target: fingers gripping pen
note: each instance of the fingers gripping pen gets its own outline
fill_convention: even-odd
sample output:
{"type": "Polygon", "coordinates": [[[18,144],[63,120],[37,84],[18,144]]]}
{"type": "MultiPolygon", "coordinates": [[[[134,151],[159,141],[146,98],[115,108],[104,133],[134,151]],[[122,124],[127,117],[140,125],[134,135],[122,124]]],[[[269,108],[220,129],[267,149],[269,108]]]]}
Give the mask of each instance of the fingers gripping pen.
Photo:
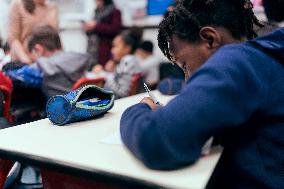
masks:
{"type": "Polygon", "coordinates": [[[146,83],[144,83],[144,87],[146,91],[155,104],[156,104],[160,105],[159,101],[157,99],[148,87],[146,83]]]}

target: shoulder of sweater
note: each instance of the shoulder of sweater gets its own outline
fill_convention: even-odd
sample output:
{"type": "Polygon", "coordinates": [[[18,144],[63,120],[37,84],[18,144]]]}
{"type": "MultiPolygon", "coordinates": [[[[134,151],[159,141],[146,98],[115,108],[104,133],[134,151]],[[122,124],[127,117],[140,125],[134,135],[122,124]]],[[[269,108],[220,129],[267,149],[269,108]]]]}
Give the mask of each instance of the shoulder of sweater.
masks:
{"type": "Polygon", "coordinates": [[[11,5],[10,3],[10,8],[15,8],[19,9],[21,7],[25,8],[24,7],[24,6],[22,2],[22,0],[12,0],[11,5]]]}
{"type": "Polygon", "coordinates": [[[256,69],[261,72],[265,72],[269,73],[271,69],[270,69],[272,65],[268,66],[266,63],[267,61],[265,53],[257,49],[251,45],[247,43],[243,43],[239,44],[226,45],[215,52],[201,67],[192,74],[193,78],[203,72],[220,75],[228,75],[231,73],[245,75],[256,71],[256,69]]]}
{"type": "Polygon", "coordinates": [[[159,65],[162,61],[161,58],[155,55],[152,55],[150,56],[144,60],[152,63],[155,65],[159,65]]]}
{"type": "Polygon", "coordinates": [[[232,44],[224,45],[224,46],[217,50],[217,52],[220,51],[230,51],[235,53],[239,52],[243,52],[244,51],[248,53],[254,49],[254,47],[253,47],[246,42],[242,42],[244,43],[232,44]]]}
{"type": "Polygon", "coordinates": [[[48,1],[46,5],[49,9],[58,9],[57,3],[56,5],[54,2],[52,2],[48,1]]]}
{"type": "Polygon", "coordinates": [[[260,51],[248,43],[241,43],[239,44],[232,44],[226,45],[217,50],[209,59],[207,62],[210,62],[210,60],[219,59],[217,58],[230,60],[236,62],[246,62],[253,57],[257,54],[262,54],[264,53],[260,51]],[[240,58],[237,58],[238,57],[240,58]]]}
{"type": "Polygon", "coordinates": [[[138,58],[134,55],[125,55],[121,60],[120,62],[137,62],[138,60],[138,58]]]}
{"type": "Polygon", "coordinates": [[[23,5],[22,0],[12,0],[11,5],[23,5]]]}
{"type": "Polygon", "coordinates": [[[89,55],[85,53],[73,52],[59,51],[55,53],[52,56],[48,57],[43,57],[40,59],[47,60],[55,60],[59,59],[64,60],[74,60],[87,61],[85,60],[89,58],[89,55]]]}
{"type": "Polygon", "coordinates": [[[43,56],[39,58],[36,62],[40,67],[47,65],[55,65],[62,62],[66,62],[66,60],[74,60],[74,56],[75,57],[78,59],[74,54],[68,52],[60,51],[53,54],[53,55],[49,57],[45,57],[43,56]]]}
{"type": "Polygon", "coordinates": [[[122,58],[117,66],[117,71],[120,72],[129,72],[129,74],[132,74],[128,71],[132,70],[135,70],[140,68],[139,63],[139,61],[137,57],[133,55],[127,55],[122,58]]]}
{"type": "Polygon", "coordinates": [[[108,17],[118,17],[118,19],[121,15],[121,11],[119,9],[115,8],[113,10],[108,17]]]}
{"type": "Polygon", "coordinates": [[[116,6],[113,11],[113,13],[118,14],[120,14],[121,13],[120,8],[119,10],[116,6]]]}

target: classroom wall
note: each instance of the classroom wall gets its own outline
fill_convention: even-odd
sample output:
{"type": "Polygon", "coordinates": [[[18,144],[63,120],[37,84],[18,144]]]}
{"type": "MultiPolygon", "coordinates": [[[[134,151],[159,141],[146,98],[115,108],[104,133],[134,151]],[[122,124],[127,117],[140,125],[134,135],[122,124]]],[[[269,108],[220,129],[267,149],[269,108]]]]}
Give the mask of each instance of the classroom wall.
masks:
{"type": "MultiPolygon", "coordinates": [[[[60,8],[61,14],[60,18],[61,36],[64,48],[68,51],[82,52],[86,52],[87,42],[86,36],[80,27],[80,20],[85,19],[90,19],[92,16],[92,11],[95,7],[94,0],[84,0],[83,5],[81,0],[57,0],[60,8]],[[65,3],[67,1],[70,3],[65,3]]],[[[131,17],[131,12],[130,10],[127,16],[124,15],[124,24],[128,27],[132,25],[143,26],[158,26],[158,25],[162,18],[162,16],[145,16],[134,18],[130,21],[131,17]],[[125,17],[127,18],[125,22],[125,17]]],[[[155,44],[154,53],[158,55],[165,60],[166,60],[159,50],[157,43],[157,38],[158,28],[145,28],[143,38],[150,40],[155,44]]],[[[142,4],[136,6],[136,7],[143,7],[143,1],[145,7],[146,5],[144,0],[114,0],[119,6],[120,8],[124,7],[124,9],[132,6],[133,9],[135,9],[135,3],[137,4],[138,1],[142,2],[142,4]],[[132,1],[132,4],[128,2],[132,1]]],[[[255,9],[256,16],[261,20],[266,20],[264,13],[263,7],[259,7],[255,9]]],[[[126,11],[121,11],[125,14],[126,11]]]]}
{"type": "MultiPolygon", "coordinates": [[[[85,53],[87,46],[87,38],[85,34],[81,29],[81,20],[91,20],[94,14],[95,4],[95,0],[51,0],[59,4],[60,18],[60,26],[61,30],[60,35],[62,40],[63,46],[66,51],[70,51],[79,52],[85,53]]],[[[114,0],[118,7],[122,10],[123,18],[123,22],[125,26],[129,27],[134,25],[137,26],[147,27],[144,32],[144,39],[150,40],[155,44],[154,53],[159,56],[166,61],[166,58],[162,54],[159,49],[157,43],[157,37],[158,29],[153,27],[151,29],[147,26],[155,26],[157,27],[162,18],[162,15],[158,16],[146,16],[142,14],[140,10],[144,8],[145,10],[147,5],[146,0],[114,0]],[[137,9],[139,14],[137,16],[137,9]]],[[[6,22],[8,11],[8,7],[10,0],[0,0],[0,36],[5,39],[7,35],[5,28],[6,28],[6,22]]],[[[263,7],[258,7],[254,10],[257,16],[260,20],[266,20],[264,13],[263,7]]],[[[283,26],[284,24],[280,25],[283,26]]]]}
{"type": "MultiPolygon", "coordinates": [[[[82,53],[86,52],[87,42],[87,38],[84,32],[79,28],[70,28],[68,29],[63,29],[60,34],[62,41],[64,49],[67,51],[82,52],[82,53]]],[[[154,29],[145,29],[144,32],[143,39],[150,40],[154,43],[155,48],[154,49],[154,53],[159,56],[163,59],[165,60],[165,59],[162,54],[158,47],[157,42],[157,37],[158,29],[152,28],[154,29]]]]}

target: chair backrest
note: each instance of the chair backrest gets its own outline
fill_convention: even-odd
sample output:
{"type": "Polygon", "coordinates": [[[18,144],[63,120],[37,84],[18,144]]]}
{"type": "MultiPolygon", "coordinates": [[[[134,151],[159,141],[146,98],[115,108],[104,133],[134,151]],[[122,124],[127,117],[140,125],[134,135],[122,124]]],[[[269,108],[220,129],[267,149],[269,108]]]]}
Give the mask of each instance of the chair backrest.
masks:
{"type": "MultiPolygon", "coordinates": [[[[13,88],[12,81],[1,72],[0,73],[0,84],[1,102],[0,101],[2,110],[1,111],[4,117],[10,122],[12,122],[12,118],[10,112],[11,100],[12,90],[13,88]]],[[[13,162],[9,160],[4,160],[0,159],[0,188],[3,188],[4,185],[7,177],[14,163],[15,162],[13,162]]]]}
{"type": "Polygon", "coordinates": [[[103,78],[102,77],[93,79],[87,78],[84,78],[86,77],[80,79],[73,85],[72,90],[75,90],[85,85],[95,85],[99,87],[103,87],[105,83],[105,79],[103,78]]]}
{"type": "Polygon", "coordinates": [[[130,96],[138,94],[142,92],[143,88],[144,77],[143,74],[139,73],[135,74],[132,77],[130,90],[128,95],[130,96]]]}
{"type": "Polygon", "coordinates": [[[4,98],[2,102],[3,104],[3,115],[10,123],[12,120],[12,118],[10,113],[11,99],[13,87],[11,79],[3,74],[4,73],[0,72],[0,90],[4,98]]]}

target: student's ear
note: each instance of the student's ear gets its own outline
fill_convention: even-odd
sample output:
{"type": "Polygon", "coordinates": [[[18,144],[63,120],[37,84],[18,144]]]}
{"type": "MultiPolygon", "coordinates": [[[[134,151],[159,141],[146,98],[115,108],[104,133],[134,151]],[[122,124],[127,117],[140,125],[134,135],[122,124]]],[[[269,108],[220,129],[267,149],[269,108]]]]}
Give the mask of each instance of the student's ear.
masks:
{"type": "Polygon", "coordinates": [[[37,53],[42,54],[40,55],[44,54],[44,52],[45,48],[41,45],[39,44],[35,44],[34,49],[37,53]]]}
{"type": "Polygon", "coordinates": [[[126,45],[128,46],[125,46],[124,53],[126,54],[130,54],[132,50],[132,47],[130,45],[126,45]]]}
{"type": "Polygon", "coordinates": [[[214,50],[220,47],[222,43],[222,40],[220,35],[218,31],[212,27],[204,27],[200,29],[199,35],[202,41],[204,41],[206,44],[208,49],[210,49],[214,50]]]}

